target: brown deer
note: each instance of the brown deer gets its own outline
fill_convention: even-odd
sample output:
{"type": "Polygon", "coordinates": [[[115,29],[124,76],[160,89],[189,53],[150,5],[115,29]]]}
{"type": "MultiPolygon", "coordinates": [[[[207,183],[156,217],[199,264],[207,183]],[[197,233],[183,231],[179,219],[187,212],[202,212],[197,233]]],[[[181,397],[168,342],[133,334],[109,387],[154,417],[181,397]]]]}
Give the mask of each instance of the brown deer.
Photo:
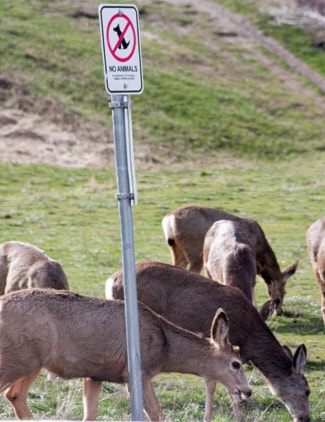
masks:
{"type": "Polygon", "coordinates": [[[276,312],[281,313],[282,309],[282,305],[285,293],[285,285],[287,281],[296,271],[298,264],[298,260],[289,266],[282,272],[281,271],[275,255],[267,240],[263,231],[259,224],[255,220],[247,218],[242,218],[218,209],[204,207],[192,205],[179,208],[165,215],[162,221],[162,225],[165,237],[171,253],[173,264],[182,268],[187,268],[192,271],[200,273],[203,265],[203,247],[205,235],[214,222],[221,219],[235,221],[239,223],[248,238],[255,253],[256,259],[256,268],[257,274],[263,278],[266,284],[270,298],[279,302],[276,312]]]}
{"type": "Polygon", "coordinates": [[[239,288],[255,307],[256,305],[254,290],[256,279],[256,264],[255,253],[244,231],[236,221],[226,220],[220,220],[213,223],[213,224],[207,232],[204,241],[203,250],[204,272],[206,277],[220,282],[225,285],[230,285],[239,288]]]}
{"type": "MultiPolygon", "coordinates": [[[[46,288],[52,288],[60,290],[69,290],[67,277],[62,267],[58,261],[52,259],[42,250],[31,244],[18,241],[9,241],[4,243],[0,244],[0,295],[14,291],[33,287],[46,288]]],[[[48,372],[47,379],[51,380],[55,379],[55,375],[48,372]]]]}
{"type": "MultiPolygon", "coordinates": [[[[274,395],[275,394],[283,401],[293,418],[295,422],[310,422],[308,399],[309,389],[307,381],[303,374],[303,370],[307,359],[305,345],[300,345],[293,356],[281,346],[269,328],[259,315],[256,309],[240,290],[231,286],[225,286],[200,275],[169,264],[152,261],[143,261],[136,264],[136,272],[138,299],[158,313],[174,323],[187,329],[207,335],[216,309],[223,308],[227,314],[229,322],[229,337],[232,344],[239,345],[241,357],[244,363],[250,361],[260,370],[274,395]]],[[[106,297],[118,299],[123,298],[123,271],[119,271],[106,280],[106,297]]],[[[212,399],[216,384],[212,380],[207,389],[205,418],[210,421],[212,409],[212,399]]]]}
{"type": "Polygon", "coordinates": [[[307,247],[312,266],[313,271],[321,293],[321,311],[323,319],[325,326],[325,216],[316,221],[311,225],[307,231],[306,236],[307,247]]]}
{"type": "MultiPolygon", "coordinates": [[[[11,402],[17,418],[21,419],[25,418],[30,419],[32,415],[26,404],[27,394],[30,386],[37,376],[41,368],[45,368],[65,379],[83,378],[84,412],[84,420],[95,420],[102,382],[128,383],[127,353],[124,302],[89,297],[66,291],[34,288],[15,292],[0,297],[0,391],[5,391],[6,398],[11,402]]],[[[150,380],[158,374],[164,372],[188,373],[221,382],[227,389],[233,401],[238,418],[241,417],[240,399],[251,395],[251,390],[238,355],[238,350],[229,343],[228,318],[222,309],[218,309],[211,321],[208,338],[176,326],[152,311],[143,304],[139,303],[139,318],[144,409],[150,420],[163,420],[163,414],[150,380]]]]}
{"type": "Polygon", "coordinates": [[[17,241],[10,241],[0,244],[0,295],[8,293],[17,290],[34,287],[61,289],[69,289],[68,280],[59,262],[50,258],[44,251],[31,244],[17,241]]]}

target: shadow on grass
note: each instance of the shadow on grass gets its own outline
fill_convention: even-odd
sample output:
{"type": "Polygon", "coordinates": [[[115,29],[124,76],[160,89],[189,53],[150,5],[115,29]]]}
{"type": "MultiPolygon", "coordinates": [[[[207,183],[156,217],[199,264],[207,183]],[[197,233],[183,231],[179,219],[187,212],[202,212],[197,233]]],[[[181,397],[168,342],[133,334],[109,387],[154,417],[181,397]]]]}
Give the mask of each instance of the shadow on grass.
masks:
{"type": "Polygon", "coordinates": [[[322,317],[319,310],[319,316],[314,313],[308,312],[308,309],[304,309],[303,311],[296,312],[286,309],[285,308],[282,315],[274,317],[270,324],[271,328],[274,322],[276,325],[276,332],[280,334],[296,334],[300,336],[304,336],[317,335],[324,336],[325,332],[325,329],[322,317]]]}
{"type": "Polygon", "coordinates": [[[306,367],[308,370],[317,371],[325,371],[325,363],[324,359],[323,361],[319,360],[321,361],[309,360],[308,358],[307,362],[306,367]]]}

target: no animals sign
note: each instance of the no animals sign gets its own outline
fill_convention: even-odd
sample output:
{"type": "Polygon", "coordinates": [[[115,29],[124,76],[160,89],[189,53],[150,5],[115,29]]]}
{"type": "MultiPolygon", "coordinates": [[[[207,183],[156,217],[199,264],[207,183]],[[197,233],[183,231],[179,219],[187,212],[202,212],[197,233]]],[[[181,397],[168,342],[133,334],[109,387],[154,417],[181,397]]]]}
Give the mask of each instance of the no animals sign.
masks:
{"type": "Polygon", "coordinates": [[[138,9],[133,5],[108,5],[104,4],[99,6],[99,16],[105,83],[106,91],[110,94],[140,94],[143,90],[143,82],[139,28],[138,9]]]}

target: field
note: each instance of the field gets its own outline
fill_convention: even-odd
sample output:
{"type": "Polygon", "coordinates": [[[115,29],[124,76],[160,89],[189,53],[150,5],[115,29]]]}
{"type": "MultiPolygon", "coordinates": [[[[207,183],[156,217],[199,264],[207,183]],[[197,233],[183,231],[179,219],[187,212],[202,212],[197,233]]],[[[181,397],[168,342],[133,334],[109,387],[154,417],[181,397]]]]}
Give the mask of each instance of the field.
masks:
{"type": "MultiPolygon", "coordinates": [[[[139,204],[132,209],[136,260],[149,259],[172,262],[163,237],[160,220],[169,211],[187,203],[220,208],[239,215],[255,218],[261,225],[283,269],[296,259],[300,260],[297,272],[288,282],[283,315],[274,317],[268,324],[280,342],[295,350],[301,342],[307,346],[308,360],[305,372],[311,388],[310,411],[313,422],[325,421],[324,398],[325,332],[320,312],[320,295],[307,254],[305,236],[309,225],[324,214],[325,98],[318,88],[276,57],[266,53],[265,47],[238,33],[237,37],[215,35],[233,31],[233,27],[225,26],[231,10],[246,16],[325,77],[325,52],[311,48],[310,35],[295,27],[286,26],[276,29],[257,6],[260,2],[248,2],[245,8],[235,1],[207,2],[217,8],[226,5],[223,21],[208,19],[207,13],[199,12],[188,2],[137,2],[140,11],[145,91],[132,99],[136,165],[139,204]]],[[[69,279],[71,290],[88,295],[103,296],[105,279],[121,267],[120,233],[112,139],[111,117],[104,91],[97,19],[72,16],[77,11],[96,13],[98,5],[90,1],[71,2],[57,1],[48,4],[34,0],[27,3],[6,0],[0,7],[1,24],[3,28],[0,45],[3,60],[0,78],[1,122],[0,237],[3,241],[17,239],[35,244],[62,263],[69,279]],[[9,124],[5,117],[17,120],[9,124]]],[[[189,375],[165,374],[154,379],[155,390],[169,421],[193,421],[204,419],[204,381],[189,375]]],[[[28,403],[36,419],[82,419],[81,380],[48,382],[43,372],[29,393],[28,403]]],[[[246,367],[254,394],[243,407],[247,421],[290,421],[291,417],[281,402],[273,396],[257,369],[246,367]]],[[[97,420],[130,420],[130,402],[125,387],[106,383],[102,393],[97,420]]],[[[219,387],[215,396],[214,421],[232,421],[230,402],[223,387],[219,387]]],[[[0,420],[9,420],[14,418],[11,406],[0,396],[0,420]]],[[[260,307],[268,297],[264,282],[258,278],[256,289],[257,302],[260,307]]]]}

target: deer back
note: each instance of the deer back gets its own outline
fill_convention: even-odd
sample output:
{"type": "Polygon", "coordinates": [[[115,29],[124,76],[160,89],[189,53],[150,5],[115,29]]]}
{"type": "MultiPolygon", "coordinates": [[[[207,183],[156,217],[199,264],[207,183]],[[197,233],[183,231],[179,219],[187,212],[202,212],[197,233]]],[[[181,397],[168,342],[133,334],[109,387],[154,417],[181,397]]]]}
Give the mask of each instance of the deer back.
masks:
{"type": "Polygon", "coordinates": [[[253,219],[240,217],[222,210],[206,207],[194,206],[185,206],[177,209],[167,214],[163,219],[163,226],[166,240],[171,245],[173,241],[182,249],[189,261],[197,259],[197,255],[201,257],[201,270],[203,265],[202,254],[204,240],[207,232],[215,221],[224,220],[236,221],[240,224],[255,252],[257,261],[257,269],[260,274],[266,267],[275,267],[276,272],[278,264],[275,256],[270,246],[260,225],[253,219]]]}
{"type": "Polygon", "coordinates": [[[205,237],[203,250],[204,262],[204,270],[206,276],[223,284],[240,288],[247,298],[254,304],[254,293],[253,289],[256,281],[256,269],[255,254],[244,232],[239,224],[233,221],[225,220],[219,220],[212,224],[205,237]]]}
{"type": "Polygon", "coordinates": [[[306,235],[306,240],[308,253],[310,258],[314,273],[325,282],[325,217],[322,217],[313,223],[308,229],[306,235]]]}
{"type": "Polygon", "coordinates": [[[61,289],[68,289],[69,287],[66,275],[62,267],[58,261],[52,259],[42,250],[33,245],[17,241],[9,241],[0,245],[0,294],[8,293],[17,290],[34,287],[61,289]]]}
{"type": "Polygon", "coordinates": [[[169,213],[163,218],[162,223],[165,238],[169,246],[170,246],[174,265],[178,265],[184,268],[188,267],[191,270],[199,273],[203,265],[203,257],[202,253],[204,240],[206,233],[214,221],[222,219],[238,220],[239,218],[236,216],[220,210],[204,207],[196,206],[192,205],[179,208],[169,213]]]}
{"type": "Polygon", "coordinates": [[[308,229],[306,235],[307,248],[312,267],[316,280],[318,284],[321,296],[321,313],[325,325],[325,217],[322,217],[313,223],[308,229]]]}
{"type": "MultiPolygon", "coordinates": [[[[127,378],[127,359],[126,350],[124,301],[111,301],[83,296],[67,291],[35,288],[22,290],[8,294],[0,298],[0,310],[1,338],[6,340],[0,345],[1,359],[15,359],[13,351],[17,341],[23,344],[25,338],[24,348],[19,355],[20,360],[28,368],[33,362],[40,367],[44,367],[64,378],[87,377],[114,382],[124,382],[127,378]]],[[[163,357],[162,353],[166,348],[166,338],[162,330],[160,321],[145,305],[141,305],[140,320],[143,356],[142,364],[145,371],[156,371],[161,368],[163,357]]]]}
{"type": "MultiPolygon", "coordinates": [[[[250,327],[259,332],[264,333],[273,337],[272,333],[261,319],[257,311],[245,296],[236,288],[219,284],[202,276],[165,263],[154,261],[141,261],[136,264],[136,271],[138,299],[156,312],[162,315],[174,323],[195,332],[201,332],[207,335],[216,309],[221,308],[225,310],[229,319],[230,335],[230,343],[240,346],[241,356],[246,360],[250,360],[255,353],[256,347],[253,336],[247,335],[250,327]],[[189,314],[196,317],[188,318],[189,314]]],[[[121,269],[111,276],[106,283],[106,298],[123,299],[124,295],[123,286],[123,273],[121,269]]]]}

